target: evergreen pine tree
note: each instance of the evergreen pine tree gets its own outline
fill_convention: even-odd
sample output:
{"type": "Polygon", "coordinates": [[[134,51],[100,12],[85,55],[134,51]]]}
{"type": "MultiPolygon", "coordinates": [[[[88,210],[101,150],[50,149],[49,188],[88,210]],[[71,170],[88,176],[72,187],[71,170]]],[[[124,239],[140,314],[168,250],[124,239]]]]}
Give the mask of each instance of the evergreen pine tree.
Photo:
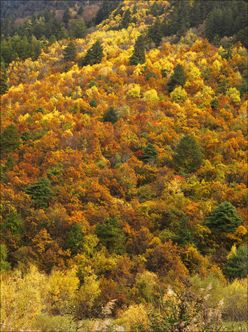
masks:
{"type": "Polygon", "coordinates": [[[227,233],[234,232],[238,226],[240,226],[242,222],[242,220],[237,213],[237,212],[234,206],[229,202],[224,202],[220,204],[219,204],[206,219],[205,224],[211,229],[213,233],[217,234],[222,233],[227,233]]]}
{"type": "Polygon", "coordinates": [[[167,84],[167,88],[168,92],[172,92],[176,86],[182,86],[185,84],[186,80],[186,78],[184,70],[182,65],[178,64],[175,68],[174,71],[167,84]]]}
{"type": "Polygon", "coordinates": [[[163,36],[161,23],[159,22],[161,21],[157,20],[156,21],[153,25],[149,27],[148,32],[148,38],[149,38],[155,43],[156,47],[158,47],[161,41],[163,36]]]}
{"type": "Polygon", "coordinates": [[[118,119],[118,115],[115,109],[111,107],[111,108],[108,109],[105,113],[103,117],[103,122],[110,122],[114,124],[118,119]]]}
{"type": "Polygon", "coordinates": [[[131,17],[131,13],[129,9],[125,11],[121,22],[120,27],[121,29],[125,29],[123,28],[127,29],[130,23],[131,17]]]}
{"type": "Polygon", "coordinates": [[[91,65],[99,63],[101,63],[101,61],[103,57],[103,49],[101,44],[99,40],[93,44],[93,45],[87,52],[86,56],[82,59],[80,60],[79,65],[82,66],[91,65]]]}
{"type": "Polygon", "coordinates": [[[68,24],[70,17],[70,12],[69,8],[65,8],[67,9],[64,11],[63,17],[63,21],[65,24],[66,26],[68,24]]]}
{"type": "Polygon", "coordinates": [[[244,278],[247,277],[248,273],[248,263],[247,265],[248,259],[248,250],[247,245],[242,245],[237,249],[236,253],[229,257],[223,269],[225,275],[230,279],[240,278],[244,278]]]}
{"type": "Polygon", "coordinates": [[[7,75],[5,69],[2,69],[1,67],[0,72],[0,95],[3,95],[6,91],[7,93],[8,88],[7,81],[7,75]]]}
{"type": "Polygon", "coordinates": [[[173,157],[173,164],[176,170],[186,173],[190,173],[196,170],[201,166],[203,159],[203,154],[199,145],[193,137],[186,135],[180,141],[175,150],[175,153],[173,157]]]}
{"type": "Polygon", "coordinates": [[[145,61],[145,42],[143,37],[141,36],[139,36],[136,41],[134,47],[134,51],[131,57],[130,58],[129,63],[132,65],[143,64],[145,61]]]}
{"type": "Polygon", "coordinates": [[[0,145],[1,151],[2,153],[9,152],[13,151],[19,147],[20,143],[20,137],[16,128],[14,125],[10,125],[4,129],[0,136],[0,145]]]}
{"type": "Polygon", "coordinates": [[[31,196],[33,202],[36,208],[47,208],[51,199],[53,195],[50,182],[47,178],[42,178],[37,182],[33,184],[30,184],[25,190],[27,194],[31,196]]]}
{"type": "Polygon", "coordinates": [[[63,55],[64,55],[64,59],[67,61],[74,61],[76,57],[76,45],[71,41],[70,41],[67,46],[64,50],[63,55]]]}
{"type": "Polygon", "coordinates": [[[82,249],[83,242],[84,238],[81,226],[78,224],[74,224],[74,226],[73,224],[68,232],[67,231],[66,238],[66,242],[65,240],[66,248],[67,248],[71,250],[72,254],[76,254],[80,252],[82,249]]]}
{"type": "Polygon", "coordinates": [[[142,160],[146,163],[151,162],[155,160],[157,156],[157,152],[152,143],[148,143],[146,147],[143,150],[143,155],[139,158],[142,160]]]}
{"type": "Polygon", "coordinates": [[[101,224],[97,224],[96,229],[96,234],[100,240],[100,241],[109,251],[111,253],[122,254],[125,250],[125,235],[116,218],[110,218],[105,221],[105,222],[101,224]]]}

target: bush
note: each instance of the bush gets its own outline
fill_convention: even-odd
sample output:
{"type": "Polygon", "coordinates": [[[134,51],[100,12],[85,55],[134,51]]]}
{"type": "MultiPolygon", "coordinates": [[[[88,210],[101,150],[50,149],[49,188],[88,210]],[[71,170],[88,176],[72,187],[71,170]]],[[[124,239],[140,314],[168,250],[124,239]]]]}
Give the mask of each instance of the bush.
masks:
{"type": "Polygon", "coordinates": [[[247,279],[242,279],[244,280],[236,280],[232,283],[227,286],[224,290],[224,298],[223,317],[225,320],[232,321],[247,321],[248,317],[248,311],[247,284],[247,279]]]}
{"type": "Polygon", "coordinates": [[[125,331],[139,332],[146,331],[148,330],[149,323],[147,311],[144,305],[140,304],[138,305],[133,305],[129,306],[129,308],[123,312],[122,313],[120,317],[116,322],[118,324],[125,327],[125,331]]]}
{"type": "Polygon", "coordinates": [[[77,326],[73,319],[73,317],[68,315],[66,316],[50,316],[46,314],[41,314],[43,315],[38,316],[34,325],[34,328],[40,330],[38,331],[47,332],[76,332],[77,330],[77,326]]]}

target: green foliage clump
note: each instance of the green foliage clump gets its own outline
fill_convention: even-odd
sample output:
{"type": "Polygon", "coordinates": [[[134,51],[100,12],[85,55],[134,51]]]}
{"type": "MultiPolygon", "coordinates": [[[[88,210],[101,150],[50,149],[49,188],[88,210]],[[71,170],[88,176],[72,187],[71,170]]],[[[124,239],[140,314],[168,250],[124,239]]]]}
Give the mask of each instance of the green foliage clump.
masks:
{"type": "Polygon", "coordinates": [[[154,24],[149,27],[148,32],[148,38],[152,41],[153,41],[156,47],[158,47],[161,41],[163,36],[162,27],[162,26],[159,20],[157,20],[154,24]]]}
{"type": "Polygon", "coordinates": [[[168,92],[172,92],[176,86],[184,86],[184,85],[186,81],[186,77],[183,66],[179,64],[175,67],[174,71],[167,84],[167,88],[168,92]]]}
{"type": "Polygon", "coordinates": [[[62,316],[50,316],[46,314],[41,314],[43,315],[40,315],[36,318],[35,327],[36,328],[43,331],[64,332],[74,332],[78,329],[77,328],[76,324],[73,318],[73,316],[66,315],[62,316]]]}
{"type": "Polygon", "coordinates": [[[92,65],[99,63],[101,63],[101,61],[103,57],[103,48],[100,41],[98,39],[93,45],[87,52],[87,53],[84,58],[83,58],[79,61],[79,65],[81,66],[92,65]]]}
{"type": "Polygon", "coordinates": [[[125,250],[125,235],[117,219],[118,218],[108,218],[104,223],[98,224],[97,223],[96,230],[96,234],[100,240],[101,243],[108,249],[110,253],[122,254],[125,250]]]}
{"type": "Polygon", "coordinates": [[[140,63],[141,64],[143,64],[145,61],[145,42],[143,36],[139,36],[136,41],[134,46],[134,50],[132,55],[129,60],[130,65],[136,65],[140,63]]]}
{"type": "Polygon", "coordinates": [[[89,104],[90,106],[95,108],[96,106],[97,108],[97,101],[94,99],[92,99],[89,104]]]}
{"type": "Polygon", "coordinates": [[[248,250],[247,245],[241,245],[236,251],[236,252],[229,257],[223,269],[225,275],[230,279],[241,278],[245,278],[248,274],[248,263],[247,265],[248,259],[248,250]]]}
{"type": "Polygon", "coordinates": [[[7,153],[15,150],[19,147],[20,143],[20,137],[16,127],[14,124],[10,125],[4,129],[0,136],[0,143],[1,153],[7,153]]]}
{"type": "Polygon", "coordinates": [[[103,122],[111,122],[113,124],[117,122],[118,120],[118,116],[117,111],[113,108],[111,107],[104,113],[103,118],[103,122]]]}
{"type": "Polygon", "coordinates": [[[70,41],[67,46],[64,50],[63,54],[65,62],[66,61],[74,61],[76,57],[76,46],[74,42],[70,41]]]}
{"type": "Polygon", "coordinates": [[[7,262],[7,257],[8,255],[6,245],[2,244],[0,244],[0,271],[5,271],[9,269],[10,267],[10,265],[8,261],[7,262]]]}
{"type": "Polygon", "coordinates": [[[121,22],[120,25],[120,29],[127,29],[130,23],[131,17],[131,13],[129,9],[125,11],[121,22]]]}
{"type": "Polygon", "coordinates": [[[51,199],[53,196],[53,190],[52,192],[50,181],[46,178],[42,178],[37,182],[26,187],[26,193],[31,196],[33,202],[36,208],[47,208],[51,199]]]}
{"type": "Polygon", "coordinates": [[[8,213],[4,219],[4,223],[2,227],[2,230],[5,231],[10,231],[13,235],[17,235],[21,233],[23,229],[23,221],[19,214],[14,210],[8,213]]]}
{"type": "Polygon", "coordinates": [[[74,255],[78,253],[82,250],[84,238],[83,232],[81,227],[79,224],[75,224],[73,225],[72,225],[66,235],[66,240],[65,242],[66,248],[70,249],[72,253],[74,255]]]}
{"type": "Polygon", "coordinates": [[[152,143],[148,143],[146,147],[144,147],[142,155],[141,154],[140,159],[144,161],[146,163],[152,162],[156,160],[157,154],[157,152],[153,144],[152,143]]]}
{"type": "Polygon", "coordinates": [[[4,94],[8,89],[7,79],[7,75],[4,61],[1,58],[0,67],[0,95],[4,94]]]}
{"type": "Polygon", "coordinates": [[[74,19],[69,22],[69,28],[68,26],[69,31],[69,35],[73,38],[83,38],[85,36],[86,32],[86,26],[85,21],[81,18],[79,19],[74,19]]]}
{"type": "Polygon", "coordinates": [[[240,226],[242,222],[242,220],[238,214],[234,206],[229,202],[223,202],[218,205],[211,213],[206,219],[205,223],[209,227],[212,232],[217,233],[225,233],[234,232],[238,226],[240,226]]]}
{"type": "Polygon", "coordinates": [[[201,165],[203,161],[203,154],[200,146],[198,142],[192,137],[188,135],[185,135],[180,141],[175,150],[175,152],[173,158],[173,164],[176,170],[181,171],[179,172],[189,173],[193,172],[198,169],[201,165]]]}

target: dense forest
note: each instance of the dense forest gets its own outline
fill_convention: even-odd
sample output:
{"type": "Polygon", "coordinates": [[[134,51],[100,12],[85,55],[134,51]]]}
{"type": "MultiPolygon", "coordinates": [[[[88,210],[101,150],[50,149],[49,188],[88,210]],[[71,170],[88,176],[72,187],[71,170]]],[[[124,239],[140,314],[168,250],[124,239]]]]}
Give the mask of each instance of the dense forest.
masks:
{"type": "Polygon", "coordinates": [[[0,331],[24,331],[93,332],[98,331],[143,332],[188,332],[247,331],[247,281],[248,271],[247,226],[247,86],[248,82],[247,53],[247,2],[242,0],[128,1],[3,1],[2,11],[0,92],[1,96],[0,170],[1,184],[1,241],[0,245],[1,295],[0,331]]]}

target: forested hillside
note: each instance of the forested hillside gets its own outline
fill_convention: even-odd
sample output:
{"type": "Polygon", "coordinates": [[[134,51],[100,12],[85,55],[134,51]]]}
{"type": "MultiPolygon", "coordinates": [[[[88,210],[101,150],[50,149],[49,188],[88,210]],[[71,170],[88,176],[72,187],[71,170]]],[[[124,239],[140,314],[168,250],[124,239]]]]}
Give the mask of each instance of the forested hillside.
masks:
{"type": "Polygon", "coordinates": [[[125,331],[150,332],[175,331],[246,331],[247,311],[247,156],[247,59],[245,1],[125,1],[99,4],[93,20],[86,24],[78,7],[71,6],[64,8],[63,18],[53,22],[51,10],[18,26],[18,33],[9,31],[3,38],[0,81],[2,121],[0,138],[1,144],[1,259],[2,287],[1,330],[6,331],[125,331]],[[29,53],[28,30],[38,43],[42,40],[44,44],[36,53],[29,53]]]}

